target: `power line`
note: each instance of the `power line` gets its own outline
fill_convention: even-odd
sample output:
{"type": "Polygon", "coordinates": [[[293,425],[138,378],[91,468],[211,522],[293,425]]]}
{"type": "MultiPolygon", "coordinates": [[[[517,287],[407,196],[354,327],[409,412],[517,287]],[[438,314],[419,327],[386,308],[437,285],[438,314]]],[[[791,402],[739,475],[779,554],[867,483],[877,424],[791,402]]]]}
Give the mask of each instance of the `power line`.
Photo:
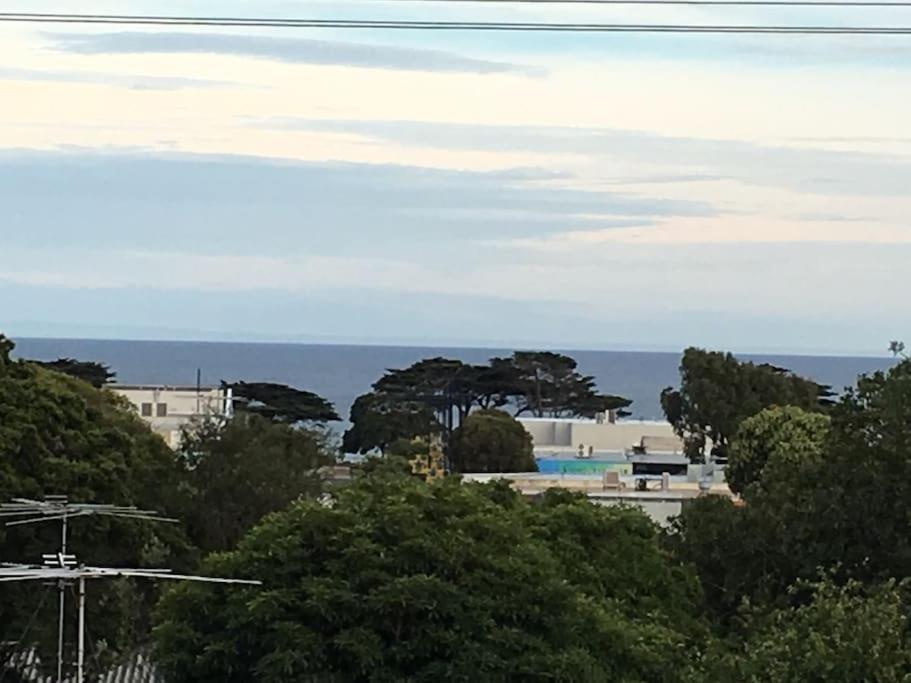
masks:
{"type": "Polygon", "coordinates": [[[362,0],[370,4],[401,3],[422,4],[426,3],[491,5],[508,4],[554,5],[652,5],[725,6],[824,7],[911,7],[911,2],[902,0],[769,0],[362,0]]]}
{"type": "Polygon", "coordinates": [[[806,35],[911,35],[911,27],[855,26],[745,25],[702,25],[507,22],[431,21],[369,20],[267,19],[220,17],[180,17],[158,16],[0,13],[0,22],[106,25],[142,25],[192,27],[238,27],[261,28],[347,29],[459,31],[558,32],[589,33],[688,33],[711,34],[783,34],[806,35]]]}

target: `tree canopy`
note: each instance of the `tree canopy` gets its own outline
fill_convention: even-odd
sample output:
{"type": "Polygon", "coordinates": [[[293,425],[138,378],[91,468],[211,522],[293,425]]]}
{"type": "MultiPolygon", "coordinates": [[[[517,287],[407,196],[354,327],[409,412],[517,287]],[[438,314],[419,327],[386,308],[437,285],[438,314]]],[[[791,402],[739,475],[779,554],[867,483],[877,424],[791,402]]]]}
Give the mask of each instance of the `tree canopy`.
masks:
{"type": "Polygon", "coordinates": [[[192,539],[203,551],[231,550],[246,532],[269,513],[282,509],[300,497],[318,497],[323,488],[321,469],[336,462],[325,432],[299,429],[284,423],[276,423],[260,415],[242,413],[227,421],[207,420],[195,424],[184,431],[179,459],[184,466],[189,496],[184,516],[192,539]]]}
{"type": "Polygon", "coordinates": [[[384,453],[390,445],[400,440],[409,441],[417,437],[423,437],[437,433],[442,429],[432,410],[423,403],[415,401],[397,400],[378,393],[370,393],[358,397],[352,406],[350,414],[351,427],[344,433],[342,445],[344,451],[351,453],[366,453],[376,450],[384,453]]]}
{"type": "Polygon", "coordinates": [[[532,439],[530,435],[518,421],[507,413],[494,409],[474,412],[455,430],[450,446],[450,465],[454,472],[516,472],[537,471],[532,439]]]}
{"type": "Polygon", "coordinates": [[[558,496],[540,507],[530,505],[503,486],[463,485],[453,478],[428,484],[407,476],[375,473],[358,479],[329,506],[304,501],[270,517],[246,537],[235,552],[212,559],[210,570],[264,579],[262,590],[224,592],[201,586],[177,586],[161,604],[156,632],[157,659],[173,683],[283,682],[290,680],[350,681],[681,681],[691,664],[690,655],[703,632],[696,619],[678,620],[676,610],[695,612],[695,582],[660,551],[654,526],[637,510],[597,508],[580,498],[558,496]]]}
{"type": "Polygon", "coordinates": [[[575,360],[568,356],[552,352],[527,352],[519,351],[510,358],[498,358],[491,361],[492,367],[500,367],[511,372],[514,391],[518,397],[516,415],[528,413],[536,417],[595,417],[598,413],[623,409],[631,405],[631,401],[620,397],[597,394],[594,377],[580,374],[575,360]]]}
{"type": "Polygon", "coordinates": [[[92,361],[81,361],[70,358],[60,358],[54,361],[29,361],[35,364],[50,370],[65,374],[87,382],[96,388],[100,388],[111,382],[116,378],[116,374],[106,365],[92,361]]]}
{"type": "Polygon", "coordinates": [[[242,382],[223,383],[223,388],[231,389],[235,398],[242,399],[235,404],[237,411],[256,414],[274,420],[291,424],[313,422],[327,422],[340,420],[332,403],[315,393],[294,388],[287,385],[263,382],[242,382]]]}
{"type": "Polygon", "coordinates": [[[678,435],[684,438],[687,452],[695,462],[704,459],[708,441],[712,442],[712,456],[726,458],[729,445],[742,421],[766,408],[774,406],[793,406],[812,411],[820,410],[830,405],[830,388],[771,365],[739,361],[730,353],[711,352],[695,348],[687,348],[684,353],[680,364],[681,384],[680,389],[666,388],[661,395],[661,403],[666,416],[678,435]]]}
{"type": "Polygon", "coordinates": [[[869,588],[855,580],[840,586],[828,580],[794,587],[810,594],[795,605],[768,613],[747,609],[744,628],[749,635],[730,652],[715,652],[710,680],[752,683],[856,683],[862,681],[875,681],[879,683],[906,683],[911,671],[911,640],[907,616],[908,606],[903,590],[893,582],[869,588]]]}
{"type": "Polygon", "coordinates": [[[739,508],[724,500],[699,500],[683,512],[668,540],[680,559],[693,563],[701,578],[709,607],[723,620],[733,619],[742,600],[781,606],[788,585],[817,578],[820,567],[830,570],[835,581],[855,580],[868,584],[911,576],[911,509],[905,502],[911,498],[911,363],[905,360],[887,372],[864,377],[831,409],[831,421],[820,452],[818,439],[824,423],[804,417],[791,425],[789,447],[779,412],[770,422],[768,413],[750,427],[760,434],[767,428],[769,459],[762,469],[759,486],[746,486],[747,505],[739,508]],[[780,456],[788,461],[773,467],[780,456]]]}
{"type": "Polygon", "coordinates": [[[828,433],[830,420],[827,416],[791,406],[766,409],[743,421],[731,446],[725,472],[725,478],[732,491],[743,495],[749,486],[760,484],[768,467],[768,476],[774,478],[773,470],[791,469],[800,466],[800,460],[818,460],[822,458],[828,433]]]}

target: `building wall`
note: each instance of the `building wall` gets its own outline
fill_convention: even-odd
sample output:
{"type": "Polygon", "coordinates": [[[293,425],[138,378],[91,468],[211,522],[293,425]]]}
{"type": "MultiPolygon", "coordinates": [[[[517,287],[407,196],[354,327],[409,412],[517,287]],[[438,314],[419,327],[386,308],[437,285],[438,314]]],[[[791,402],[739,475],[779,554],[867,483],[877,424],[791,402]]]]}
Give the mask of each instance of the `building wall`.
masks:
{"type": "Polygon", "coordinates": [[[672,426],[668,423],[656,422],[632,422],[602,423],[586,420],[562,420],[534,419],[520,418],[520,421],[532,437],[536,449],[568,449],[577,450],[581,444],[585,449],[591,448],[595,451],[602,451],[622,453],[641,443],[644,438],[652,440],[656,450],[667,452],[683,452],[683,442],[674,434],[672,426]]]}
{"type": "Polygon", "coordinates": [[[199,391],[190,387],[139,386],[114,385],[109,387],[116,393],[126,398],[135,408],[140,417],[173,448],[179,447],[181,429],[197,417],[224,413],[224,392],[220,389],[204,388],[199,391]]]}
{"type": "MultiPolygon", "coordinates": [[[[530,435],[532,436],[535,446],[542,445],[557,445],[558,441],[555,434],[555,428],[557,423],[554,421],[534,420],[530,420],[519,418],[519,421],[530,435]]],[[[570,445],[567,438],[567,443],[562,445],[570,445]]]]}

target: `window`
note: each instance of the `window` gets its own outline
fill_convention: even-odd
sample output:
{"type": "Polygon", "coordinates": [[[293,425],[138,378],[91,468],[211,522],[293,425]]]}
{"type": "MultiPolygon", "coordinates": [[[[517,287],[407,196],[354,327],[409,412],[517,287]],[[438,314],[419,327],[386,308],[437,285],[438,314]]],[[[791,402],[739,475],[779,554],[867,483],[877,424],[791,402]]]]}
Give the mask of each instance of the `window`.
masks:
{"type": "Polygon", "coordinates": [[[153,405],[150,403],[142,403],[141,408],[141,415],[144,417],[152,417],[153,413],[153,405]]]}
{"type": "Polygon", "coordinates": [[[157,403],[157,417],[167,417],[168,413],[168,407],[166,403],[157,403]]]}

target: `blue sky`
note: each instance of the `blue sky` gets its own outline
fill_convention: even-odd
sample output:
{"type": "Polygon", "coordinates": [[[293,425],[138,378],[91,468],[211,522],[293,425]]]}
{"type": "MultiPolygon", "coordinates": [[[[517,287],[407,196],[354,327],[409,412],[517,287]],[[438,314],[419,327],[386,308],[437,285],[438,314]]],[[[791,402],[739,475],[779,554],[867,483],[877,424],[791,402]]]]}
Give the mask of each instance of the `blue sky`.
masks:
{"type": "MultiPolygon", "coordinates": [[[[14,335],[678,349],[690,343],[735,350],[876,354],[911,327],[906,301],[911,279],[911,131],[911,39],[902,37],[647,36],[160,29],[0,25],[0,203],[0,329],[14,335]]],[[[130,13],[312,17],[483,19],[657,23],[783,23],[911,25],[911,10],[813,10],[790,8],[503,7],[342,1],[320,2],[130,2],[130,13]]],[[[5,2],[4,11],[72,11],[64,2],[5,2]]],[[[83,12],[125,12],[123,1],[81,4],[83,12]]]]}

